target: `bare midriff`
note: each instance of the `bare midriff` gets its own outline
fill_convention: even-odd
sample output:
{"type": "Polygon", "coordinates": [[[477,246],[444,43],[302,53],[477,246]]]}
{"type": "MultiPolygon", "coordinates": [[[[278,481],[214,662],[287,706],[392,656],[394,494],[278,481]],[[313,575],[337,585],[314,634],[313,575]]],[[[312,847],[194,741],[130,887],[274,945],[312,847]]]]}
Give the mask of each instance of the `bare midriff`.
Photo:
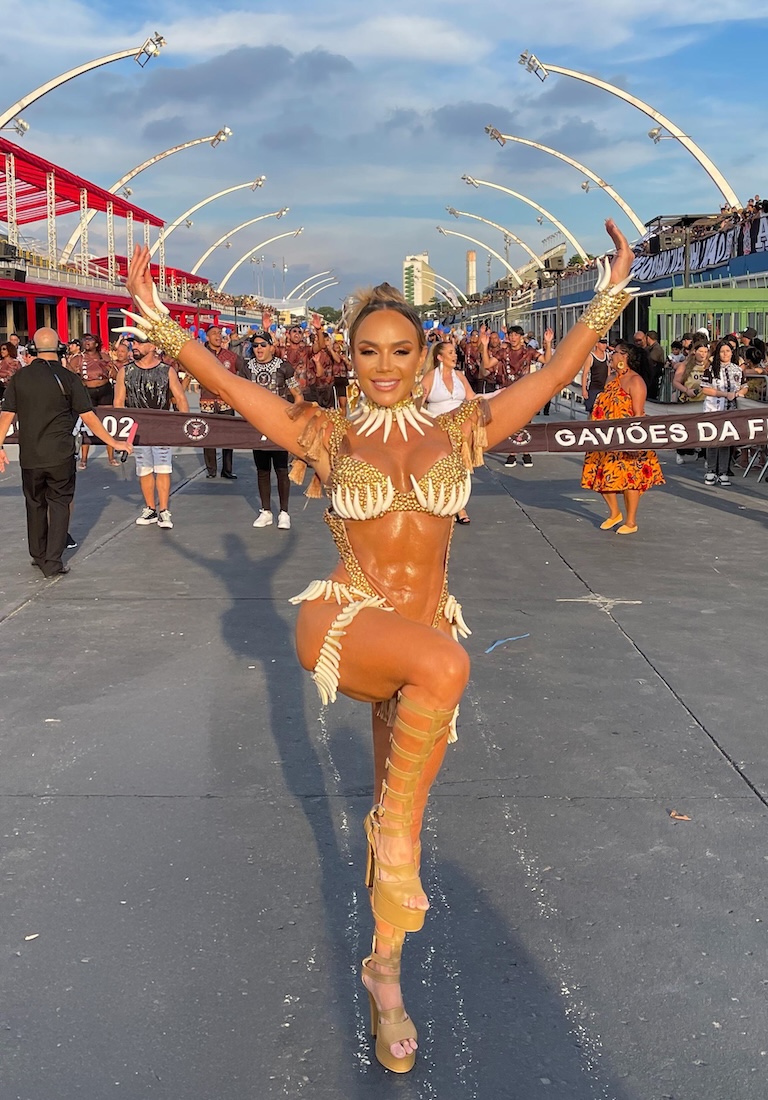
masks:
{"type": "MultiPolygon", "coordinates": [[[[395,610],[409,620],[432,625],[443,591],[446,559],[450,542],[453,520],[414,512],[393,512],[374,520],[343,522],[353,554],[371,586],[388,601],[395,610]]],[[[354,585],[355,579],[341,561],[331,576],[354,585]]]]}

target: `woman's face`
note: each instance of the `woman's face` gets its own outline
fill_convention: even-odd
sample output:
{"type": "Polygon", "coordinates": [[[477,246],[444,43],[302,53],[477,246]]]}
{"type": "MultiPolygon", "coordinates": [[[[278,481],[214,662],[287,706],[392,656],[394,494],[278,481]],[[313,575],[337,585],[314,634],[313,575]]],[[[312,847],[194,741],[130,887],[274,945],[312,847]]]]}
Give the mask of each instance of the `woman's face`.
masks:
{"type": "Polygon", "coordinates": [[[409,398],[426,356],[426,349],[420,346],[417,332],[410,320],[395,310],[386,309],[370,313],[357,328],[352,355],[354,369],[363,393],[376,404],[390,406],[409,398]]]}
{"type": "Polygon", "coordinates": [[[440,361],[443,367],[451,369],[455,369],[457,361],[457,356],[455,348],[451,345],[445,345],[440,354],[440,361]]]}
{"type": "Polygon", "coordinates": [[[611,368],[618,373],[628,369],[628,362],[627,353],[625,350],[617,348],[614,352],[611,361],[611,368]]]}
{"type": "Polygon", "coordinates": [[[695,347],[694,356],[697,363],[701,363],[705,362],[709,355],[709,349],[705,344],[695,347]]]}
{"type": "Polygon", "coordinates": [[[730,343],[725,342],[721,345],[720,352],[720,363],[727,364],[731,362],[733,358],[733,349],[730,343]]]}
{"type": "Polygon", "coordinates": [[[0,356],[6,359],[10,355],[9,351],[6,345],[4,344],[0,346],[0,356]]]}

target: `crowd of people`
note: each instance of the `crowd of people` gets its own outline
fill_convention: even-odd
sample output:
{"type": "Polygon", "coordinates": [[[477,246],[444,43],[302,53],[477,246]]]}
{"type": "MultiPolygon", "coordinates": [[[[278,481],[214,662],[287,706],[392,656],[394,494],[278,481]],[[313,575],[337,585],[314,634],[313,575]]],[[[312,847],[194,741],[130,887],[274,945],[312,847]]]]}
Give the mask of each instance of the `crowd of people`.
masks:
{"type": "MultiPolygon", "coordinates": [[[[609,345],[607,336],[600,338],[583,365],[579,382],[587,415],[606,417],[610,415],[602,395],[624,370],[634,387],[614,394],[613,408],[618,408],[627,393],[633,401],[630,415],[640,415],[636,378],[642,383],[644,399],[657,400],[665,370],[671,372],[673,399],[685,404],[701,402],[702,412],[733,408],[750,380],[767,373],[766,347],[753,327],[713,341],[706,330],[685,334],[665,352],[655,331],[636,332],[628,344],[609,345]]],[[[215,324],[196,336],[228,371],[258,384],[295,404],[310,402],[322,408],[348,412],[348,393],[357,394],[346,335],[314,315],[309,325],[276,325],[265,311],[262,329],[237,332],[215,324]]],[[[440,414],[470,398],[492,398],[548,362],[553,352],[553,334],[548,330],[541,348],[533,334],[516,325],[493,332],[483,326],[426,327],[425,339],[429,351],[424,380],[426,410],[440,414]]],[[[59,363],[81,381],[91,405],[188,411],[191,375],[164,349],[137,342],[122,333],[105,349],[97,335],[86,333],[60,350],[59,363]]],[[[253,450],[260,507],[252,526],[290,530],[290,455],[284,450],[253,450]],[[279,506],[275,517],[272,505],[273,472],[279,506]]],[[[135,447],[135,463],[144,503],[136,524],[171,529],[174,523],[169,507],[173,460],[171,447],[135,447]]],[[[712,447],[705,452],[678,451],[679,465],[691,456],[705,458],[704,484],[728,486],[733,475],[734,449],[712,447]]],[[[29,351],[14,333],[0,347],[0,401],[12,377],[30,360],[29,351]]],[[[202,449],[207,479],[237,480],[232,449],[202,449]]],[[[235,416],[235,411],[219,395],[200,387],[199,410],[208,415],[235,416]]],[[[614,458],[612,467],[595,458],[590,484],[599,491],[630,460],[614,458]]],[[[81,426],[76,469],[87,471],[92,437],[90,426],[81,426]]],[[[506,467],[533,467],[531,454],[508,454],[506,467]]],[[[640,463],[638,481],[650,478],[647,458],[640,463]]],[[[107,462],[117,467],[113,443],[107,440],[107,462]]],[[[459,525],[471,522],[465,507],[456,515],[459,525]]],[[[76,540],[67,530],[64,549],[76,547],[76,540]]],[[[625,508],[631,522],[636,513],[636,504],[625,508]]],[[[610,520],[619,514],[610,500],[610,520]]],[[[540,411],[549,415],[549,402],[540,411]]],[[[654,465],[652,483],[658,484],[654,465]]],[[[622,524],[636,530],[635,522],[622,524]]]]}
{"type": "MultiPolygon", "coordinates": [[[[69,571],[61,561],[75,486],[75,414],[93,435],[115,451],[133,452],[144,501],[137,525],[173,527],[168,506],[172,467],[171,448],[138,446],[109,434],[93,410],[94,401],[122,408],[188,411],[192,380],[199,389],[200,410],[210,416],[241,416],[273,443],[275,449],[255,452],[261,508],[254,527],[271,526],[270,473],[277,475],[278,529],[290,528],[289,486],[312,468],[311,496],[325,488],[330,506],[325,516],[340,558],[328,578],[313,581],[291,601],[298,606],[296,653],[327,704],[340,693],[372,706],[374,805],[365,820],[368,857],[365,879],[374,925],[372,951],[362,962],[361,979],[369,997],[376,1058],[391,1071],[406,1073],[415,1065],[417,1029],[405,1010],[400,985],[401,955],[406,933],[420,931],[430,904],[420,879],[421,827],[430,789],[456,730],[458,707],[469,673],[469,662],[458,640],[469,633],[460,606],[447,588],[447,565],[454,523],[466,523],[473,470],[578,377],[594,420],[643,416],[648,388],[644,375],[666,360],[654,333],[636,333],[632,342],[609,343],[609,330],[632,296],[626,289],[633,255],[625,239],[608,223],[617,250],[613,269],[601,269],[596,297],[556,349],[550,329],[539,343],[521,328],[430,331],[397,291],[386,284],[358,296],[341,332],[327,331],[320,318],[283,330],[270,324],[241,335],[211,325],[202,342],[164,314],[151,279],[148,249],[137,248],[128,282],[137,312],[107,353],[92,334],[65,347],[52,329],[40,329],[22,354],[26,364],[9,375],[0,420],[0,473],[8,466],[3,444],[16,416],[32,563],[49,578],[69,571]]],[[[656,455],[649,452],[596,452],[585,457],[581,483],[603,496],[610,512],[600,528],[626,536],[638,530],[637,511],[643,492],[664,482],[656,455]]],[[[757,344],[747,329],[740,340],[720,340],[703,356],[703,332],[681,340],[679,393],[690,398],[699,387],[706,400],[732,402],[743,390],[740,363],[757,344]]],[[[206,476],[235,480],[231,453],[207,451],[206,476]]],[[[728,459],[717,451],[707,455],[708,471],[722,482],[728,459]]]]}

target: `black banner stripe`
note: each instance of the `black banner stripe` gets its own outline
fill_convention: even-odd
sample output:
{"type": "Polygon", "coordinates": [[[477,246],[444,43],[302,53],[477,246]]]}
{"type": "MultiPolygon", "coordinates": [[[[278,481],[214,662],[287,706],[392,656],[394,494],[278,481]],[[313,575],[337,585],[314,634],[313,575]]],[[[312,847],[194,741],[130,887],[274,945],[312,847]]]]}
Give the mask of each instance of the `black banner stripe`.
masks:
{"type": "MultiPolygon", "coordinates": [[[[574,421],[531,424],[492,448],[492,453],[581,453],[591,451],[616,451],[686,449],[713,446],[763,445],[768,443],[768,412],[750,409],[711,414],[697,413],[672,416],[648,416],[634,419],[574,421]]],[[[236,416],[135,409],[119,409],[100,405],[94,410],[110,433],[120,439],[126,439],[134,425],[138,426],[134,442],[136,446],[202,447],[265,450],[281,449],[246,421],[236,416]]],[[[6,439],[7,444],[16,442],[15,424],[6,439]]]]}

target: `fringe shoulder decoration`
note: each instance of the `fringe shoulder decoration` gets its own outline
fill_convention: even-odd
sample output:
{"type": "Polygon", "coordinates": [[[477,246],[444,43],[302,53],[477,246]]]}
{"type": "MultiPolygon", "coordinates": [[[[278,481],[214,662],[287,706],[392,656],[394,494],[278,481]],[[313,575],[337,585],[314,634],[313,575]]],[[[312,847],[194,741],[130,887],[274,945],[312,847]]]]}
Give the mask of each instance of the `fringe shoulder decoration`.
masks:
{"type": "MultiPolygon", "coordinates": [[[[309,417],[297,441],[304,457],[294,457],[290,467],[289,480],[298,485],[303,485],[308,466],[320,460],[324,451],[331,453],[331,442],[338,433],[340,426],[337,422],[340,416],[336,411],[324,410],[312,402],[313,413],[309,417]],[[328,427],[334,426],[329,440],[328,427]]],[[[309,498],[321,498],[323,494],[323,487],[319,476],[315,473],[305,494],[309,498]]],[[[308,403],[303,403],[298,405],[291,405],[286,411],[288,416],[293,420],[299,419],[308,403]]]]}
{"type": "Polygon", "coordinates": [[[445,422],[445,426],[455,443],[460,446],[462,462],[468,471],[484,464],[484,453],[488,445],[486,425],[491,422],[492,416],[489,402],[483,398],[466,401],[455,410],[438,419],[445,422]]]}

